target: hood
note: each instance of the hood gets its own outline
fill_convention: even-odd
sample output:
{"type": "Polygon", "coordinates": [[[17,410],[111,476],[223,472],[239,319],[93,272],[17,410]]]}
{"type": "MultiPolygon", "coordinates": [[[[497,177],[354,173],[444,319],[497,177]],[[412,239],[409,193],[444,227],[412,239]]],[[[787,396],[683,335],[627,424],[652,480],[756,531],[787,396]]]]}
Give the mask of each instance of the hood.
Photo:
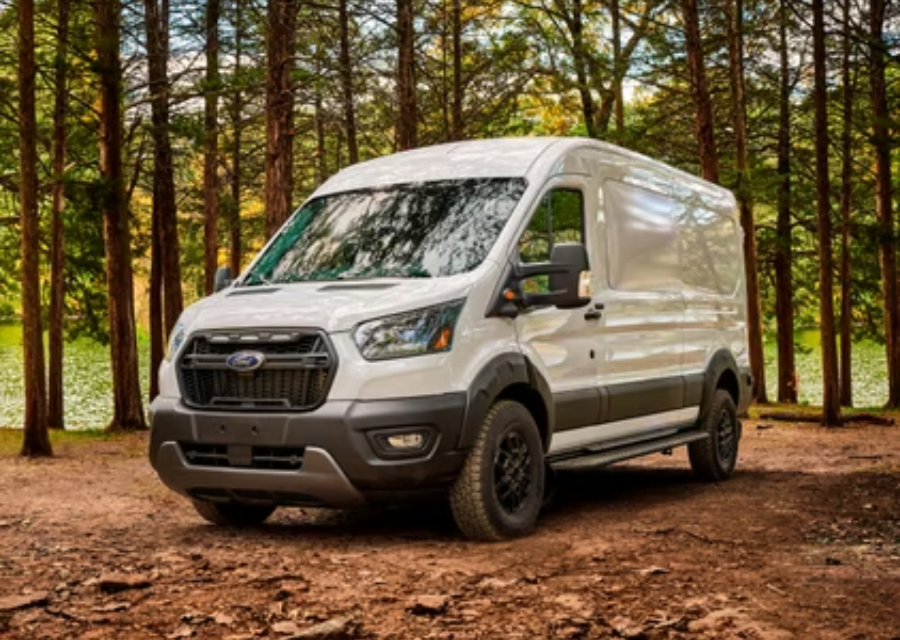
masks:
{"type": "Polygon", "coordinates": [[[360,322],[384,316],[430,306],[465,297],[471,288],[471,273],[447,278],[413,279],[395,279],[391,278],[351,281],[310,282],[248,287],[231,287],[213,296],[201,300],[185,310],[182,320],[189,334],[199,330],[221,329],[306,327],[323,329],[330,333],[350,330],[360,322]]]}

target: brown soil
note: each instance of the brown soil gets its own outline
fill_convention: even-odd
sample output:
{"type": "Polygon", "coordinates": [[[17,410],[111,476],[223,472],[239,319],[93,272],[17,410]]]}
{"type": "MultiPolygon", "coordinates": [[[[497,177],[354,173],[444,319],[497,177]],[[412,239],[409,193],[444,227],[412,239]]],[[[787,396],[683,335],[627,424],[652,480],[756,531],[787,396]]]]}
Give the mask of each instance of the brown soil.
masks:
{"type": "Polygon", "coordinates": [[[900,427],[855,426],[838,430],[747,422],[738,473],[728,482],[707,485],[693,480],[683,452],[616,467],[562,476],[558,504],[543,515],[536,533],[527,539],[497,544],[473,544],[458,537],[444,508],[352,512],[280,510],[265,527],[241,531],[222,530],[201,521],[187,502],[162,488],[144,458],[145,437],[70,445],[53,460],[34,462],[0,456],[0,636],[12,638],[572,638],[664,638],[825,639],[900,638],[900,427]]]}

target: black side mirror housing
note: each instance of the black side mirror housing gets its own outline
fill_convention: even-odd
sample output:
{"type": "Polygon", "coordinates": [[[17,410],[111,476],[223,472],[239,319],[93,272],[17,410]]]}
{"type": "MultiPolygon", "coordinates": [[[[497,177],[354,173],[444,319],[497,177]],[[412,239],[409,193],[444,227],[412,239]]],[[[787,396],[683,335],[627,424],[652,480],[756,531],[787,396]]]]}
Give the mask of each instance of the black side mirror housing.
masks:
{"type": "Polygon", "coordinates": [[[549,277],[551,294],[556,298],[553,304],[560,309],[581,307],[589,303],[591,298],[580,296],[581,273],[589,271],[589,261],[586,247],[580,243],[562,243],[554,246],[551,255],[551,265],[564,267],[566,271],[550,273],[549,277]]]}
{"type": "Polygon", "coordinates": [[[214,292],[217,293],[231,285],[232,281],[232,276],[230,267],[224,266],[217,269],[214,280],[214,292]]]}
{"type": "Polygon", "coordinates": [[[561,309],[566,309],[582,307],[590,302],[590,298],[581,296],[580,291],[581,274],[590,269],[587,251],[582,243],[560,243],[553,247],[550,262],[519,265],[513,266],[510,280],[514,283],[518,283],[528,278],[545,275],[549,276],[549,293],[524,293],[518,298],[514,300],[504,292],[504,299],[499,301],[494,313],[503,316],[516,316],[519,308],[532,306],[551,305],[561,309]]]}

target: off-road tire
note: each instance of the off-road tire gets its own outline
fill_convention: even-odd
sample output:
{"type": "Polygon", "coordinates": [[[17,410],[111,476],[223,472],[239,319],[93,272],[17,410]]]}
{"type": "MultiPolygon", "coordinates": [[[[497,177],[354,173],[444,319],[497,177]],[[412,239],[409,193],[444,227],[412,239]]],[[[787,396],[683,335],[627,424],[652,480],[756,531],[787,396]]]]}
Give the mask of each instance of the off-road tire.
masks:
{"type": "Polygon", "coordinates": [[[247,527],[262,524],[277,508],[273,505],[260,505],[230,502],[223,503],[194,500],[193,505],[198,514],[210,523],[222,526],[235,527],[247,527]]]}
{"type": "Polygon", "coordinates": [[[698,426],[709,435],[706,439],[689,444],[688,449],[690,464],[695,475],[703,480],[718,481],[726,479],[732,475],[737,461],[739,442],[742,430],[731,395],[725,390],[717,389],[709,410],[698,426]]]}
{"type": "Polygon", "coordinates": [[[545,465],[542,441],[538,428],[530,412],[521,404],[507,400],[502,400],[493,405],[485,417],[461,473],[450,491],[450,503],[457,526],[468,539],[486,541],[497,541],[527,535],[533,529],[543,502],[545,465]],[[503,503],[504,498],[498,496],[496,474],[504,460],[508,461],[507,449],[513,445],[522,455],[520,465],[512,465],[514,475],[528,480],[520,502],[511,512],[503,503]],[[501,454],[501,444],[505,450],[501,454]]]}

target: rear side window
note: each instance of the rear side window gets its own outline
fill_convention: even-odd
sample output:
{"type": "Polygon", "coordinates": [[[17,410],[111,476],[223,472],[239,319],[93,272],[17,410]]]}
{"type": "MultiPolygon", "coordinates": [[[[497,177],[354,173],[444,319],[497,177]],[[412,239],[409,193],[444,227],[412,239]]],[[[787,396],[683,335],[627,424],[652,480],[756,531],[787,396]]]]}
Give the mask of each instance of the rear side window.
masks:
{"type": "Polygon", "coordinates": [[[682,232],[682,249],[686,257],[683,272],[684,286],[703,292],[731,295],[735,293],[743,270],[743,262],[739,258],[740,235],[738,226],[734,220],[700,206],[691,208],[685,217],[682,232]]]}
{"type": "MultiPolygon", "coordinates": [[[[582,192],[574,189],[555,189],[548,192],[542,199],[533,214],[528,227],[522,235],[518,245],[519,255],[521,263],[534,263],[549,262],[555,244],[573,242],[584,243],[584,201],[582,192]]],[[[534,293],[549,293],[549,276],[538,276],[524,280],[523,285],[524,291],[534,293]]]]}

